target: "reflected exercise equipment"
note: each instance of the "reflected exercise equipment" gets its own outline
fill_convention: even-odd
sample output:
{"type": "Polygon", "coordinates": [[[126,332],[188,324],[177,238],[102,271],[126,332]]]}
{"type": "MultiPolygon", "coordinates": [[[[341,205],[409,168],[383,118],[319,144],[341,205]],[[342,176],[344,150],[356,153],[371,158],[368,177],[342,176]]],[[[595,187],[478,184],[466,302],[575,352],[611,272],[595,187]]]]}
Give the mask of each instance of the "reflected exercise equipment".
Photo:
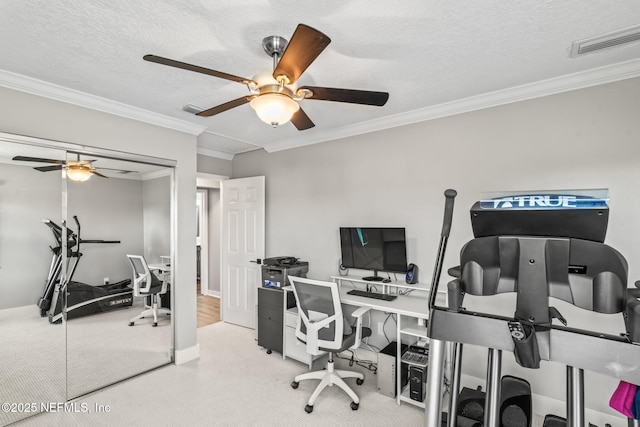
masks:
{"type": "Polygon", "coordinates": [[[80,244],[117,244],[121,241],[99,240],[95,239],[85,240],[81,238],[81,227],[78,218],[74,216],[74,220],[77,225],[77,234],[67,227],[67,247],[66,256],[68,260],[68,283],[62,283],[61,276],[63,265],[63,247],[64,229],[50,220],[43,221],[50,228],[56,241],[56,246],[51,248],[53,253],[52,260],[46,284],[42,296],[37,303],[42,317],[48,316],[50,323],[58,323],[62,320],[65,290],[67,301],[66,318],[70,319],[132,306],[133,300],[133,292],[130,286],[131,280],[127,279],[111,284],[94,286],[72,280],[82,255],[80,244]]]}

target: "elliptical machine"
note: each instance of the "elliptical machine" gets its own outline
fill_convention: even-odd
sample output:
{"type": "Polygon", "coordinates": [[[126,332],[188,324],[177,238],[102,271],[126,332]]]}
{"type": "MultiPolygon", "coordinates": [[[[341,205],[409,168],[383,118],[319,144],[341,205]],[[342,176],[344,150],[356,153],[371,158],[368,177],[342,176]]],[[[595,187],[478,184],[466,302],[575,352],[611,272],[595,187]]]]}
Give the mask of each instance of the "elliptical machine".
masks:
{"type": "Polygon", "coordinates": [[[66,229],[67,247],[66,254],[63,254],[64,229],[49,219],[42,221],[50,228],[56,242],[56,246],[50,248],[53,254],[49,272],[42,296],[37,303],[42,317],[47,316],[50,323],[60,323],[63,315],[64,299],[66,293],[66,318],[71,319],[88,315],[110,311],[131,306],[133,302],[133,291],[130,286],[131,280],[127,279],[111,284],[94,286],[72,280],[80,260],[83,255],[80,249],[80,244],[117,244],[121,242],[97,239],[86,240],[81,238],[81,226],[77,216],[73,216],[77,226],[77,234],[67,227],[66,229]],[[68,280],[66,284],[61,281],[61,276],[63,264],[63,256],[67,257],[68,280]]]}
{"type": "Polygon", "coordinates": [[[586,369],[640,385],[640,372],[636,369],[640,356],[640,282],[636,282],[637,289],[627,289],[627,262],[619,252],[604,244],[608,218],[608,197],[563,192],[510,195],[483,200],[472,207],[471,218],[475,238],[463,247],[460,254],[460,271],[457,278],[448,284],[449,307],[435,306],[436,280],[431,290],[428,335],[430,339],[430,359],[427,381],[426,427],[439,427],[444,370],[444,349],[447,342],[455,343],[458,351],[455,356],[449,412],[455,414],[457,392],[459,387],[462,343],[488,347],[487,382],[483,427],[500,427],[500,378],[502,351],[513,352],[518,364],[529,369],[538,369],[541,360],[554,361],[566,365],[566,426],[581,427],[585,425],[583,369],[586,369]],[[570,327],[557,309],[549,305],[551,296],[585,310],[601,313],[624,315],[626,331],[619,336],[570,327]],[[466,310],[462,305],[465,294],[480,296],[494,295],[505,292],[515,292],[517,297],[514,317],[507,317],[492,313],[466,310]]]}

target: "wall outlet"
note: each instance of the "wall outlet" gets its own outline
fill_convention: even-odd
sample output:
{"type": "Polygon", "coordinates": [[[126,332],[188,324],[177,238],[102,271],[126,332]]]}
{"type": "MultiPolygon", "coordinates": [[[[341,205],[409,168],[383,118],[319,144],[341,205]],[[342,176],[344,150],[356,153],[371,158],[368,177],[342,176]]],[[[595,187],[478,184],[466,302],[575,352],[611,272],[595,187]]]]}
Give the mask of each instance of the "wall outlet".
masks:
{"type": "Polygon", "coordinates": [[[110,280],[110,278],[108,277],[104,277],[103,282],[105,285],[109,284],[110,280]]]}

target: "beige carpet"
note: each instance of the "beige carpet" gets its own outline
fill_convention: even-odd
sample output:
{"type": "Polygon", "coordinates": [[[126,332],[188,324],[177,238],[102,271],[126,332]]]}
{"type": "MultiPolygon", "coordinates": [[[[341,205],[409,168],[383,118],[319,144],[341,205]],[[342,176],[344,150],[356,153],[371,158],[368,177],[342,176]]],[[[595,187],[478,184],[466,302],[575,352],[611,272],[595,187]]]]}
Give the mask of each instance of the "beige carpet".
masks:
{"type": "Polygon", "coordinates": [[[285,360],[277,352],[269,355],[255,342],[255,331],[220,322],[197,330],[202,358],[180,366],[170,365],[150,372],[94,393],[76,401],[77,405],[86,405],[87,413],[55,413],[41,414],[16,424],[20,426],[206,426],[391,426],[422,426],[424,422],[423,410],[408,404],[397,405],[395,400],[377,393],[375,374],[365,370],[365,384],[356,387],[352,378],[348,380],[361,398],[360,408],[353,412],[350,407],[351,400],[337,386],[325,389],[315,404],[313,413],[307,414],[303,409],[316,384],[315,380],[302,382],[296,391],[289,386],[294,376],[306,371],[306,366],[295,361],[285,360]],[[96,412],[96,405],[109,405],[109,412],[96,412]]]}
{"type": "MultiPolygon", "coordinates": [[[[66,325],[49,323],[47,319],[40,317],[36,305],[0,310],[0,402],[36,404],[38,413],[41,402],[64,402],[67,397],[75,397],[165,364],[170,363],[171,331],[171,320],[169,316],[159,321],[158,327],[153,328],[145,318],[132,327],[128,326],[130,318],[143,311],[143,299],[137,298],[131,308],[69,320],[66,325]]],[[[29,415],[23,411],[13,412],[0,411],[0,427],[29,415]]]]}

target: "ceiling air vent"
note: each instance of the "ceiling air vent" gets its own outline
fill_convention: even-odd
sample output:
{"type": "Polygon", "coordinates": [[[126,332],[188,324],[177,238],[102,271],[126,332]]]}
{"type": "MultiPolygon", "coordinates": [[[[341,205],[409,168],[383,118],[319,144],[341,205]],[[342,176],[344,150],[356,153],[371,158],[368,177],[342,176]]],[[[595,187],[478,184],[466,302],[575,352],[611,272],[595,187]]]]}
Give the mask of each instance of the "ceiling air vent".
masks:
{"type": "Polygon", "coordinates": [[[640,41],[640,25],[624,29],[587,39],[576,41],[572,44],[571,57],[577,57],[585,54],[610,48],[624,44],[633,42],[640,41]]]}

